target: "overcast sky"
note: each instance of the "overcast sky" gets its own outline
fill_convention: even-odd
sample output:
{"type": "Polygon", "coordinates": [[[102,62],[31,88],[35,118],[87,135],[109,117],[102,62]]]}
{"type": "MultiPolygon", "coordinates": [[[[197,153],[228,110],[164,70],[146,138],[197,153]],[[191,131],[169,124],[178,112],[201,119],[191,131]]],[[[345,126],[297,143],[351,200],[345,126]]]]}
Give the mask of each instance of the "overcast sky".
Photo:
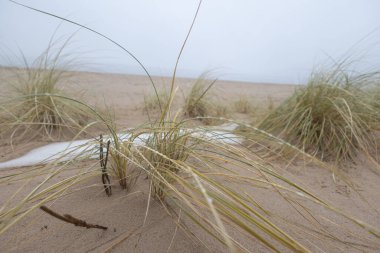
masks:
{"type": "MultiPolygon", "coordinates": [[[[331,58],[338,59],[348,52],[353,55],[367,55],[356,68],[380,67],[380,0],[204,0],[192,33],[180,62],[179,75],[184,76],[196,76],[205,71],[213,71],[214,76],[225,79],[265,82],[302,83],[313,68],[331,58]]],[[[170,75],[180,48],[196,10],[198,2],[194,0],[69,0],[37,0],[29,1],[19,1],[25,4],[62,16],[90,27],[110,37],[127,48],[139,58],[153,75],[170,75]]],[[[29,10],[5,0],[0,0],[0,46],[4,54],[9,56],[20,48],[29,60],[37,57],[47,46],[50,38],[59,25],[57,36],[69,36],[79,29],[75,26],[36,12],[29,10]]],[[[83,68],[93,71],[121,72],[143,74],[136,63],[125,53],[100,37],[82,29],[74,37],[71,52],[81,63],[83,68]]],[[[8,64],[3,58],[0,64],[8,64]]]]}

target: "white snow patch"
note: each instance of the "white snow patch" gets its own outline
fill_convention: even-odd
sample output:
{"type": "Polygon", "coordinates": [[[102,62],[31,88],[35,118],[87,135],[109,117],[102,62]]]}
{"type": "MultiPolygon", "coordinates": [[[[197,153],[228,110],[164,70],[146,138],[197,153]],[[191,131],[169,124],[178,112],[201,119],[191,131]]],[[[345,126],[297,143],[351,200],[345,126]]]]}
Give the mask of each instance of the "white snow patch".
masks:
{"type": "MultiPolygon", "coordinates": [[[[0,169],[28,166],[39,165],[45,164],[54,161],[61,162],[81,158],[97,158],[99,150],[99,142],[92,139],[90,140],[78,140],[66,142],[59,142],[46,145],[32,150],[26,154],[18,158],[3,162],[0,163],[0,169]]],[[[224,124],[217,127],[211,128],[216,130],[201,131],[203,129],[196,129],[193,134],[195,137],[202,138],[209,140],[218,141],[229,144],[239,144],[241,141],[235,134],[229,133],[237,127],[237,124],[224,124]]],[[[133,140],[135,145],[144,145],[147,140],[150,136],[150,134],[142,134],[133,140]]],[[[131,136],[127,133],[121,133],[117,135],[121,141],[126,140],[131,136]]],[[[104,137],[106,143],[109,136],[104,137]]]]}

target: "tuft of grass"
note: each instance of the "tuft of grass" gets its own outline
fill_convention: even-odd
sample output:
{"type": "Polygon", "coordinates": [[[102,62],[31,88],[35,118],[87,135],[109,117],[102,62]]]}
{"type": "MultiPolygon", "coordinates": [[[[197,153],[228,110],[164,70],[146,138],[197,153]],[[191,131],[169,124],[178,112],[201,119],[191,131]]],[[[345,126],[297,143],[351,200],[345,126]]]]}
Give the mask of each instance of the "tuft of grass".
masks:
{"type": "Polygon", "coordinates": [[[71,74],[65,70],[71,61],[65,62],[65,55],[62,53],[68,41],[66,41],[62,47],[55,49],[52,44],[30,65],[24,56],[25,69],[16,69],[10,84],[13,88],[10,92],[9,97],[0,101],[0,116],[1,120],[0,127],[4,137],[11,137],[11,142],[24,139],[31,139],[35,137],[46,137],[49,139],[57,139],[69,137],[73,137],[86,130],[86,128],[96,123],[90,116],[85,107],[80,106],[79,100],[71,98],[58,85],[70,80],[71,74]]]}
{"type": "Polygon", "coordinates": [[[234,103],[234,108],[236,112],[241,113],[248,114],[252,112],[254,108],[247,96],[240,96],[234,103]]]}
{"type": "Polygon", "coordinates": [[[212,115],[210,116],[220,117],[224,117],[228,116],[231,112],[230,107],[231,106],[223,104],[216,102],[215,102],[214,106],[213,104],[214,111],[212,115]]]}
{"type": "Polygon", "coordinates": [[[208,97],[208,92],[214,84],[216,80],[215,80],[208,85],[203,75],[196,80],[192,86],[190,91],[185,98],[185,103],[183,107],[183,111],[185,116],[193,118],[198,117],[204,117],[209,116],[211,109],[211,104],[208,97]]]}
{"type": "Polygon", "coordinates": [[[221,104],[216,100],[209,96],[209,91],[217,80],[212,81],[211,83],[207,83],[204,75],[202,75],[194,82],[192,86],[190,91],[185,98],[185,103],[182,110],[187,118],[196,118],[202,122],[207,125],[213,125],[222,122],[216,118],[225,117],[230,114],[230,109],[228,105],[221,104]]]}
{"type": "Polygon", "coordinates": [[[169,123],[161,124],[158,127],[148,130],[152,133],[146,142],[146,146],[143,148],[143,152],[141,160],[146,168],[148,173],[148,177],[151,182],[151,190],[154,197],[163,202],[168,190],[168,184],[172,184],[174,182],[173,175],[178,174],[181,170],[181,164],[185,163],[189,157],[191,152],[195,147],[197,142],[192,141],[191,133],[183,129],[180,122],[173,121],[169,123]]]}
{"type": "Polygon", "coordinates": [[[224,122],[224,120],[220,118],[225,118],[229,116],[231,112],[230,107],[231,106],[220,103],[218,100],[212,100],[210,103],[210,107],[209,105],[210,110],[208,114],[208,117],[202,118],[202,122],[206,125],[214,125],[223,124],[224,122]]]}
{"type": "Polygon", "coordinates": [[[140,171],[136,169],[134,165],[129,162],[129,160],[133,155],[133,147],[132,145],[133,141],[133,137],[130,137],[129,139],[123,142],[116,144],[116,143],[110,148],[111,168],[115,178],[117,178],[120,186],[128,191],[135,185],[140,175],[140,171]]]}
{"type": "Polygon", "coordinates": [[[372,83],[377,73],[358,75],[351,75],[343,70],[339,66],[329,71],[321,71],[313,73],[306,86],[300,88],[288,99],[273,111],[260,123],[258,127],[275,135],[310,153],[319,157],[324,160],[331,160],[339,161],[354,158],[359,150],[369,153],[376,150],[375,133],[379,128],[378,121],[380,113],[371,103],[371,99],[363,89],[372,83]]]}
{"type": "Polygon", "coordinates": [[[169,92],[164,89],[160,90],[157,90],[157,93],[155,93],[148,95],[144,96],[144,110],[148,112],[153,110],[157,110],[161,109],[161,106],[165,105],[165,102],[168,101],[169,97],[169,92]]]}

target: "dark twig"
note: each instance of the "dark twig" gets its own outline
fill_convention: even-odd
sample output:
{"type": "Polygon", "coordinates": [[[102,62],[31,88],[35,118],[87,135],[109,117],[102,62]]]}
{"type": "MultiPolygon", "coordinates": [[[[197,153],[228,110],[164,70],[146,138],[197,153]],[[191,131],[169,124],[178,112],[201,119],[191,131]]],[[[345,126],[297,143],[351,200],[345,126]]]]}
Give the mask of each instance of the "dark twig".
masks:
{"type": "Polygon", "coordinates": [[[88,229],[90,228],[94,228],[106,230],[109,228],[103,226],[91,224],[89,224],[83,220],[78,219],[68,214],[64,214],[63,216],[46,207],[47,206],[41,206],[40,209],[54,217],[68,223],[70,223],[76,226],[84,227],[88,229]]]}
{"type": "Polygon", "coordinates": [[[110,184],[110,180],[107,171],[107,167],[108,157],[109,151],[110,141],[109,139],[107,143],[107,147],[106,156],[104,160],[103,141],[103,137],[104,136],[100,135],[100,162],[102,173],[102,182],[104,186],[107,196],[111,196],[112,194],[112,189],[110,184]]]}

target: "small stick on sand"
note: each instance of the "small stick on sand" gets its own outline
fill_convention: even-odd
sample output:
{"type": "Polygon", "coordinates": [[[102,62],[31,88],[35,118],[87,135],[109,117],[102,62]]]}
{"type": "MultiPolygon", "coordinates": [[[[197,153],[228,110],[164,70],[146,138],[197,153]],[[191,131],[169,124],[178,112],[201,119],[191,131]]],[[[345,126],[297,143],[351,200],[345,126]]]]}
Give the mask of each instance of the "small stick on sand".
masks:
{"type": "Polygon", "coordinates": [[[103,226],[91,224],[89,224],[83,220],[78,219],[68,214],[64,214],[63,216],[57,213],[45,206],[41,206],[40,209],[54,217],[61,220],[72,224],[76,226],[84,227],[88,229],[90,228],[94,228],[106,230],[109,228],[103,226]]]}

